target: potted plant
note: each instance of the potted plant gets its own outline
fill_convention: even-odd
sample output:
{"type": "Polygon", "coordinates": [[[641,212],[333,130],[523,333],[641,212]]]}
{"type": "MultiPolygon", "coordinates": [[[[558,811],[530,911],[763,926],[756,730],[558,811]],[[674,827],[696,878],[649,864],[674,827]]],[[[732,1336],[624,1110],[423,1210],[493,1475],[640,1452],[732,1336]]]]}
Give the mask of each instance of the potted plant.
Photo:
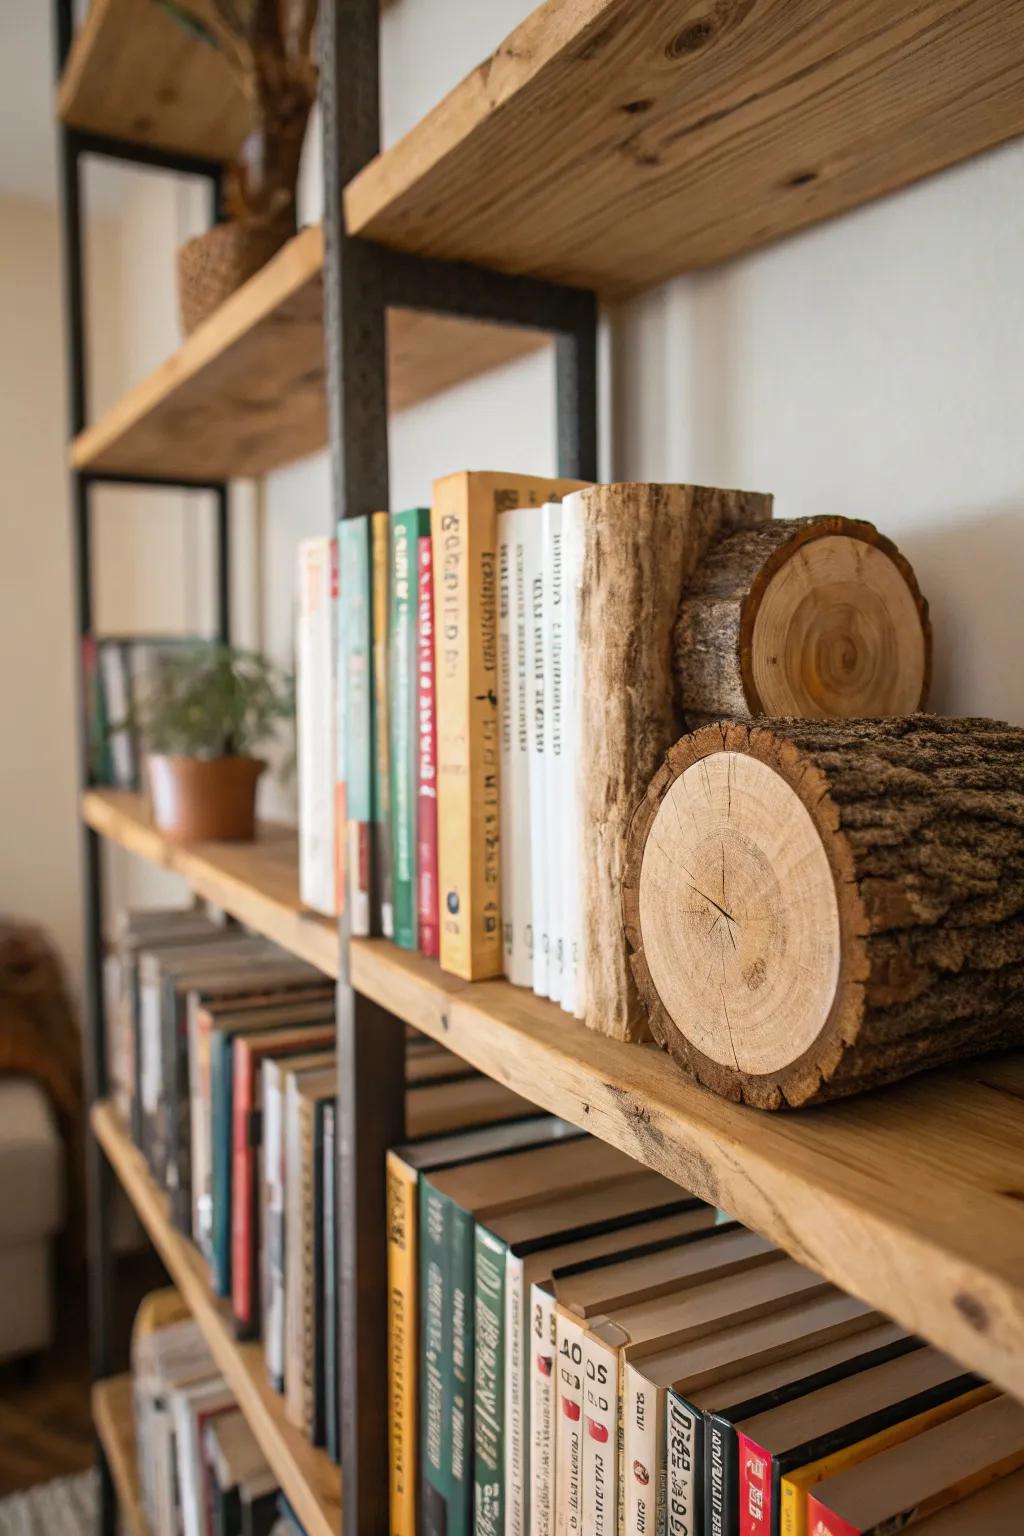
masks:
{"type": "Polygon", "coordinates": [[[186,243],[178,253],[179,295],[183,327],[187,334],[260,267],[296,232],[296,193],[300,161],[310,111],[316,95],[317,71],[310,53],[318,0],[154,0],[195,37],[223,53],[249,106],[252,128],[226,178],[227,220],[186,243]]]}
{"type": "Polygon", "coordinates": [[[293,683],[261,654],[218,644],[199,644],[167,657],[124,723],[137,729],[146,751],[146,769],[154,820],[159,830],[174,841],[247,840],[254,836],[256,785],[267,764],[254,751],[272,738],[282,723],[293,716],[293,683]]]}

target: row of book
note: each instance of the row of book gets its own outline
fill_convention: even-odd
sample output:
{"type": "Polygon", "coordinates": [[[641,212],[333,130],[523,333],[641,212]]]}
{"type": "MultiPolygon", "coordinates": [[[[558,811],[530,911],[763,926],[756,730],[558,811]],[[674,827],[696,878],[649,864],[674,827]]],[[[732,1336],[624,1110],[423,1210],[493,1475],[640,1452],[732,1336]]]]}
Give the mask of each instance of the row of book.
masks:
{"type": "Polygon", "coordinates": [[[583,548],[580,482],[467,471],[435,482],[432,507],[343,520],[336,537],[304,541],[299,550],[296,663],[297,675],[301,895],[306,904],[330,915],[347,903],[350,930],[356,937],[378,931],[468,980],[501,974],[583,1016],[576,781],[579,754],[574,725],[579,669],[575,643],[583,548]]]}
{"type": "Polygon", "coordinates": [[[151,1536],[304,1536],[301,1529],[230,1390],[219,1372],[200,1332],[174,1290],[151,1293],[141,1304],[133,1326],[132,1355],[133,1406],[140,1501],[151,1536]]]}
{"type": "MultiPolygon", "coordinates": [[[[107,963],[107,1015],[115,1102],[157,1185],[166,1193],[171,1221],[195,1243],[208,1265],[212,1289],[228,1300],[239,1338],[262,1338],[269,1382],[283,1395],[286,1417],[338,1459],[338,1372],[335,1291],[335,1103],[338,1086],[333,982],[273,944],[197,908],[128,912],[121,917],[107,963]]],[[[430,1135],[475,1123],[522,1117],[530,1106],[436,1044],[410,1032],[406,1045],[407,1121],[411,1134],[430,1135]]]]}
{"type": "Polygon", "coordinates": [[[883,1536],[919,1523],[923,1536],[1007,1536],[1020,1531],[1024,1470],[1024,1407],[673,1184],[558,1119],[540,1118],[421,1141],[388,1154],[391,1536],[562,1536],[883,1536]]]}

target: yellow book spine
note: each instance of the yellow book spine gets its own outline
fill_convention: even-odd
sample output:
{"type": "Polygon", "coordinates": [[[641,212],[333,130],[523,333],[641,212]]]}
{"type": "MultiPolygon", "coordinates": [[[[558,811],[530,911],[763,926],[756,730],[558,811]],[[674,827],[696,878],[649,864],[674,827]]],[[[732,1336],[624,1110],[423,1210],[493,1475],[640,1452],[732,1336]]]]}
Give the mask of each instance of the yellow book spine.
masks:
{"type": "Polygon", "coordinates": [[[437,722],[438,865],[440,902],[440,963],[444,969],[469,981],[501,976],[503,969],[500,897],[500,741],[497,690],[497,518],[500,511],[541,504],[582,488],[582,482],[487,472],[460,472],[435,481],[431,517],[434,582],[435,683],[437,722]]]}
{"type": "Polygon", "coordinates": [[[780,1480],[780,1536],[807,1536],[807,1489],[846,1468],[859,1463],[882,1451],[911,1439],[925,1430],[954,1417],[996,1396],[996,1388],[982,1385],[973,1391],[935,1406],[909,1419],[893,1425],[865,1439],[797,1469],[780,1480]]]}
{"type": "Polygon", "coordinates": [[[416,1536],[417,1358],[417,1174],[392,1152],[387,1153],[388,1281],[388,1350],[390,1501],[390,1536],[416,1536]]]}

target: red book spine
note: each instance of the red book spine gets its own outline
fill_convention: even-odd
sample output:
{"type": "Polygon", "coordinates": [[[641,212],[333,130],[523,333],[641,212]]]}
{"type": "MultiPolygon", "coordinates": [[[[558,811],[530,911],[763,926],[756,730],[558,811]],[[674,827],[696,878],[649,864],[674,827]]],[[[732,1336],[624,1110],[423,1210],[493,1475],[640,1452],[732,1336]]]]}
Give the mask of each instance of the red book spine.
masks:
{"type": "Polygon", "coordinates": [[[808,1536],[862,1536],[862,1531],[831,1511],[809,1491],[808,1496],[808,1513],[807,1526],[808,1536]]]}
{"type": "Polygon", "coordinates": [[[433,613],[433,578],[431,539],[429,534],[418,539],[417,707],[418,727],[417,821],[418,926],[420,951],[426,957],[437,958],[439,954],[439,920],[436,697],[435,691],[433,613]]]}
{"type": "Polygon", "coordinates": [[[740,1431],[737,1431],[739,1486],[739,1536],[767,1536],[772,1528],[772,1465],[770,1455],[740,1431]]]}
{"type": "Polygon", "coordinates": [[[233,1044],[233,1113],[232,1136],[232,1239],[231,1294],[233,1315],[241,1322],[248,1322],[251,1314],[252,1289],[249,1269],[250,1243],[250,1218],[252,1203],[252,1161],[249,1144],[249,1129],[253,1090],[254,1066],[247,1042],[239,1040],[233,1044]]]}

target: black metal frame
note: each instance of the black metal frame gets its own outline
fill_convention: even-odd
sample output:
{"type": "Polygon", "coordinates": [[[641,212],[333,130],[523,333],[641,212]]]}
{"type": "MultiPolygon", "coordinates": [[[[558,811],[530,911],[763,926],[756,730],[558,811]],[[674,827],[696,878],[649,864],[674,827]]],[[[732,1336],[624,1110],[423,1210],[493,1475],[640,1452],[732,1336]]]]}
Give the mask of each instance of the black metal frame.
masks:
{"type": "MultiPolygon", "coordinates": [[[[58,142],[69,442],[73,440],[87,424],[87,385],[85,325],[84,210],[81,163],[87,154],[111,158],[143,167],[204,177],[211,182],[211,213],[217,219],[222,205],[222,167],[218,162],[163,151],[58,125],[58,142]]],[[[215,531],[217,558],[217,634],[226,643],[230,634],[230,530],[227,482],[213,480],[200,485],[156,477],[72,470],[70,480],[73,532],[79,779],[81,789],[89,785],[87,705],[83,683],[83,648],[94,632],[91,493],[96,486],[128,484],[213,492],[215,499],[215,531]]],[[[91,1375],[97,1381],[116,1370],[112,1331],[113,1287],[111,1225],[113,1173],[95,1137],[88,1134],[86,1152],[88,1274],[91,1375]]],[[[83,1033],[85,1090],[89,1104],[107,1095],[107,1057],[102,988],[102,870],[99,835],[90,828],[82,828],[84,955],[83,1033]]],[[[103,1536],[113,1536],[117,1528],[117,1499],[102,1445],[97,1438],[96,1457],[100,1476],[98,1527],[103,1536]]],[[[71,0],[53,0],[56,77],[60,80],[74,33],[71,0]]]]}
{"type": "MultiPolygon", "coordinates": [[[[322,0],[320,20],[320,93],[324,179],[325,270],[324,274],[328,417],[335,509],[345,518],[388,506],[388,469],[386,313],[388,306],[426,310],[542,330],[555,335],[558,466],[561,475],[593,480],[597,475],[596,301],[593,293],[483,269],[412,256],[347,236],[342,189],[379,150],[379,0],[322,0]]],[[[342,1484],[343,1536],[368,1536],[388,1529],[385,1152],[404,1134],[404,1028],[399,1020],[354,990],[347,977],[347,939],[343,920],[338,995],[338,1245],[342,1484]]]]}
{"type": "MultiPolygon", "coordinates": [[[[341,189],[379,150],[379,0],[322,0],[319,30],[325,241],[324,299],[329,438],[334,506],[345,518],[388,506],[387,307],[438,312],[544,331],[555,338],[558,468],[561,475],[591,480],[597,476],[596,301],[592,292],[401,253],[347,235],[341,189]]],[[[343,1536],[370,1536],[388,1526],[385,1151],[404,1137],[404,1024],[352,988],[348,978],[348,933],[341,922],[337,1022],[339,1068],[337,1212],[343,1536]]],[[[212,181],[214,218],[221,212],[221,165],[59,126],[70,438],[87,424],[80,159],[93,153],[147,167],[203,176],[212,181]]],[[[155,476],[75,471],[71,474],[78,644],[93,634],[90,491],[97,485],[126,484],[211,491],[217,497],[218,631],[226,641],[230,630],[230,554],[227,485],[224,481],[182,482],[155,476]]],[[[110,1218],[113,1175],[98,1143],[90,1136],[88,1152],[90,1322],[93,1378],[112,1372],[110,1218]]],[[[86,949],[85,1051],[88,1101],[106,1096],[106,1046],[102,996],[102,891],[99,837],[86,828],[83,849],[86,949]]],[[[108,1468],[100,1445],[96,1447],[101,1476],[100,1531],[106,1536],[116,1528],[116,1502],[108,1468]]],[[[64,67],[72,37],[71,0],[54,0],[58,79],[64,67]]],[[[81,783],[89,782],[84,689],[79,690],[81,783]]]]}

